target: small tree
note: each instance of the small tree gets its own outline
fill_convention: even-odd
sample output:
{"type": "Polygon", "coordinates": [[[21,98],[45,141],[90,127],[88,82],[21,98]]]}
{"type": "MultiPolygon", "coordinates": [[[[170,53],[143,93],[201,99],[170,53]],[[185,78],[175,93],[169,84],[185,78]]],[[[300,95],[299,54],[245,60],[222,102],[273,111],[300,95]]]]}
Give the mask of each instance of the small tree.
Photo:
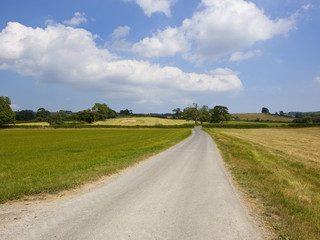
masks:
{"type": "Polygon", "coordinates": [[[264,107],[263,107],[261,111],[261,113],[270,114],[269,109],[264,107]]]}
{"type": "Polygon", "coordinates": [[[9,97],[0,96],[0,127],[4,125],[5,124],[15,123],[15,114],[12,110],[10,106],[11,105],[11,101],[10,101],[9,97]]]}
{"type": "Polygon", "coordinates": [[[284,112],[282,111],[279,112],[280,116],[284,116],[284,112]]]}

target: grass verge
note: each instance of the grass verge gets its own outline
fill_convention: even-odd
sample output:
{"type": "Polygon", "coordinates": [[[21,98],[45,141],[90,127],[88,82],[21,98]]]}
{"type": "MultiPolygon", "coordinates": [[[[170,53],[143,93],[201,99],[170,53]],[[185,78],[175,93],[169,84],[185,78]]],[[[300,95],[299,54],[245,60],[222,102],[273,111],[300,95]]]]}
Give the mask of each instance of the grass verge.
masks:
{"type": "Polygon", "coordinates": [[[33,195],[41,193],[55,193],[59,191],[76,187],[88,181],[96,180],[102,176],[111,174],[129,166],[137,162],[162,151],[170,147],[189,136],[191,133],[190,129],[72,129],[8,129],[0,131],[0,204],[9,200],[18,199],[26,195],[33,195]]]}
{"type": "Polygon", "coordinates": [[[226,162],[228,167],[242,190],[251,198],[255,199],[263,214],[264,219],[274,228],[280,239],[304,239],[313,240],[320,239],[320,128],[305,128],[303,129],[249,129],[245,130],[235,129],[205,129],[214,139],[222,153],[223,157],[226,162]]]}

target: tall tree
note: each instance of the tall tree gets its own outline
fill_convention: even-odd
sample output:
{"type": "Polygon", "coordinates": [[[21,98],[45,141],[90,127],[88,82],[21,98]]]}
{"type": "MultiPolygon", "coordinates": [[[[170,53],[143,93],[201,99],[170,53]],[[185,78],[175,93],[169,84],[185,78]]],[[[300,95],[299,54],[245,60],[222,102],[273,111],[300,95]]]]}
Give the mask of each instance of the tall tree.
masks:
{"type": "Polygon", "coordinates": [[[5,124],[15,123],[15,114],[12,110],[10,106],[11,105],[11,101],[10,101],[9,97],[0,96],[0,127],[4,125],[5,124]]]}
{"type": "Polygon", "coordinates": [[[194,120],[195,122],[195,124],[197,124],[199,120],[199,117],[198,104],[196,103],[191,104],[194,105],[188,107],[183,110],[183,117],[188,120],[194,120]]]}
{"type": "Polygon", "coordinates": [[[229,121],[231,118],[231,116],[228,111],[228,108],[224,106],[221,106],[217,105],[212,109],[210,110],[211,116],[211,122],[216,123],[224,122],[225,121],[229,121]]]}

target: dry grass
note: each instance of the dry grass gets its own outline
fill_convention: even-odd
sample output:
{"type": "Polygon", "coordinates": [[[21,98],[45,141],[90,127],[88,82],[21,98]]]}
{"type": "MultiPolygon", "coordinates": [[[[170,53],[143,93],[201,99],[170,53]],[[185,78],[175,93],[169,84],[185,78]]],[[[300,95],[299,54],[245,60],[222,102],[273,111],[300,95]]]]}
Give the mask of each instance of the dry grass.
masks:
{"type": "Polygon", "coordinates": [[[280,239],[308,239],[313,240],[320,239],[320,128],[287,129],[250,129],[246,130],[234,129],[210,129],[206,131],[213,136],[222,152],[223,156],[235,178],[241,187],[251,198],[256,199],[265,218],[278,234],[280,239]]]}
{"type": "Polygon", "coordinates": [[[234,113],[236,114],[231,114],[233,118],[234,117],[238,117],[240,121],[241,120],[255,120],[258,118],[261,120],[265,121],[269,120],[270,121],[291,122],[294,120],[291,118],[281,116],[268,114],[258,113],[234,113]]]}

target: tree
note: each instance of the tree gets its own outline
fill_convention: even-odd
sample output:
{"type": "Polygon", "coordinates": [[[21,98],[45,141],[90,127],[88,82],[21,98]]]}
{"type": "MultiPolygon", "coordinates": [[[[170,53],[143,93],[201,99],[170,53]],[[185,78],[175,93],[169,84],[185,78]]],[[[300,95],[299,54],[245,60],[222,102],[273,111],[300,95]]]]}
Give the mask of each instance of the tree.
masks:
{"type": "Polygon", "coordinates": [[[98,113],[90,110],[90,109],[87,110],[85,110],[78,112],[78,120],[83,121],[87,121],[85,122],[91,123],[98,119],[98,113]]]}
{"type": "Polygon", "coordinates": [[[279,112],[280,116],[284,116],[284,112],[282,111],[279,112]]]}
{"type": "Polygon", "coordinates": [[[261,113],[270,114],[269,109],[264,107],[263,107],[261,111],[261,113]]]}
{"type": "Polygon", "coordinates": [[[120,112],[120,115],[132,115],[133,114],[132,110],[124,109],[126,110],[120,110],[119,114],[120,112]]]}
{"type": "Polygon", "coordinates": [[[97,120],[102,120],[102,121],[108,118],[115,118],[117,115],[117,113],[106,105],[107,104],[96,103],[92,108],[92,112],[93,111],[97,113],[97,120]]]}
{"type": "Polygon", "coordinates": [[[212,109],[210,110],[211,116],[211,122],[216,123],[224,122],[225,121],[229,121],[231,118],[231,116],[228,111],[228,108],[224,106],[221,106],[217,105],[212,109]]]}
{"type": "Polygon", "coordinates": [[[204,105],[198,110],[199,114],[199,119],[201,123],[202,126],[203,122],[206,122],[210,120],[210,110],[208,106],[206,105],[204,105]]]}
{"type": "Polygon", "coordinates": [[[171,110],[176,113],[172,116],[175,116],[173,117],[178,119],[182,117],[182,112],[180,108],[176,108],[176,109],[171,110]]]}
{"type": "Polygon", "coordinates": [[[199,120],[199,116],[198,105],[197,103],[193,103],[193,106],[190,106],[184,109],[183,112],[183,117],[188,120],[194,120],[196,125],[199,120]]]}
{"type": "Polygon", "coordinates": [[[5,124],[15,123],[15,114],[12,110],[10,106],[11,105],[11,101],[10,101],[9,97],[0,96],[0,127],[4,125],[5,124]]]}
{"type": "Polygon", "coordinates": [[[36,116],[37,118],[41,118],[46,119],[50,116],[50,112],[47,110],[43,108],[39,108],[37,111],[36,116]]]}

